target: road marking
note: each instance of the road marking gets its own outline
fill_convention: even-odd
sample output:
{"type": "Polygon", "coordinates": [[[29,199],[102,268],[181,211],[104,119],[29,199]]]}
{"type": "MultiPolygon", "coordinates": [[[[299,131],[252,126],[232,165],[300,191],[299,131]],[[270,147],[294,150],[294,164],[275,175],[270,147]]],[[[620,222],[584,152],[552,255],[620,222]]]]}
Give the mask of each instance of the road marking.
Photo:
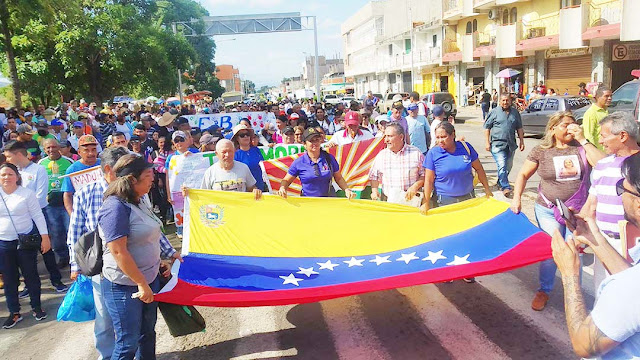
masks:
{"type": "Polygon", "coordinates": [[[390,359],[392,358],[380,343],[380,339],[376,336],[375,332],[367,321],[362,309],[362,303],[358,296],[330,300],[321,302],[323,315],[327,324],[337,352],[341,359],[390,359]]]}
{"type": "Polygon", "coordinates": [[[556,341],[571,349],[572,347],[569,339],[566,325],[564,312],[559,311],[550,306],[546,307],[543,311],[536,311],[531,308],[531,302],[535,294],[519,279],[515,276],[507,273],[502,273],[477,278],[477,282],[495,295],[513,310],[526,319],[548,337],[552,341],[556,341]],[[530,294],[530,296],[523,295],[530,294]]]}
{"type": "Polygon", "coordinates": [[[434,284],[398,289],[398,291],[408,299],[417,311],[427,327],[454,359],[476,359],[480,353],[484,359],[509,359],[508,355],[501,350],[498,346],[488,339],[484,332],[479,328],[465,315],[458,310],[438,289],[434,284]]]}

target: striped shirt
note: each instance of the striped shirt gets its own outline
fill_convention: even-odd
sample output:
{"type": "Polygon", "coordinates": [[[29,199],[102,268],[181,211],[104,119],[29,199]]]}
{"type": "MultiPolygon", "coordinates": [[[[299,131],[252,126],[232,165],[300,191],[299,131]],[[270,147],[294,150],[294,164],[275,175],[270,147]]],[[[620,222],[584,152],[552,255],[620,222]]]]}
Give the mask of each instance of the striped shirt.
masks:
{"type": "Polygon", "coordinates": [[[622,178],[621,169],[622,163],[626,157],[610,155],[597,163],[592,173],[592,184],[589,190],[589,194],[595,196],[597,200],[596,213],[596,222],[600,230],[606,235],[619,239],[620,231],[617,221],[624,220],[624,210],[621,197],[616,194],[616,183],[622,178]]]}
{"type": "MultiPolygon", "coordinates": [[[[108,186],[107,182],[103,178],[101,180],[85,186],[74,194],[73,204],[74,204],[70,220],[67,238],[67,244],[69,249],[71,272],[78,272],[79,268],[75,260],[74,246],[83,234],[96,230],[98,223],[98,212],[102,206],[104,194],[108,186]]],[[[161,257],[167,259],[171,258],[176,251],[163,233],[160,239],[161,257]]],[[[149,203],[147,195],[140,200],[149,203]]]]}
{"type": "Polygon", "coordinates": [[[405,191],[416,182],[424,177],[424,170],[423,166],[424,156],[420,150],[414,146],[405,144],[403,148],[396,153],[387,148],[383,149],[376,157],[369,173],[369,180],[375,180],[382,183],[383,193],[390,194],[391,189],[399,189],[405,191]]]}

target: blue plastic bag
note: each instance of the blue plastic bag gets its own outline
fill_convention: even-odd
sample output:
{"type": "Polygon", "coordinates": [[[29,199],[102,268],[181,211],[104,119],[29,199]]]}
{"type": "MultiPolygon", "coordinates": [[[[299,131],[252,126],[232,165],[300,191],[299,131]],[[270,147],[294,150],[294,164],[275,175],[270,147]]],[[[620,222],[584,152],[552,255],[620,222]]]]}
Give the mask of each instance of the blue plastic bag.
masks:
{"type": "Polygon", "coordinates": [[[95,307],[93,295],[92,283],[91,279],[83,275],[79,275],[76,281],[72,284],[59,308],[57,315],[57,321],[66,321],[81,322],[90,321],[95,319],[95,307]]]}

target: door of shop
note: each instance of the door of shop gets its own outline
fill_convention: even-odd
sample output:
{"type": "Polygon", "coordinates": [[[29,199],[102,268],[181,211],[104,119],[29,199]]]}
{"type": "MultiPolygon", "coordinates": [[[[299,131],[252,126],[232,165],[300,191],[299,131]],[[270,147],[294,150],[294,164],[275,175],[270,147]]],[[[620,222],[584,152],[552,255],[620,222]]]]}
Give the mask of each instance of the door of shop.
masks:
{"type": "Polygon", "coordinates": [[[611,89],[615,91],[619,87],[625,83],[636,78],[631,75],[631,71],[635,69],[640,69],[640,60],[628,60],[626,61],[616,61],[612,62],[612,70],[611,85],[611,89]]]}
{"type": "Polygon", "coordinates": [[[448,76],[440,76],[440,91],[444,92],[448,91],[449,88],[448,83],[448,76]]]}
{"type": "Polygon", "coordinates": [[[413,91],[412,86],[411,72],[404,72],[402,73],[403,91],[405,92],[409,92],[413,91]]]}
{"type": "Polygon", "coordinates": [[[545,81],[547,89],[552,88],[559,94],[564,94],[566,89],[568,89],[569,94],[576,95],[578,91],[578,84],[582,82],[589,83],[591,78],[592,64],[592,56],[590,54],[586,55],[554,58],[547,59],[546,81],[545,81]]]}

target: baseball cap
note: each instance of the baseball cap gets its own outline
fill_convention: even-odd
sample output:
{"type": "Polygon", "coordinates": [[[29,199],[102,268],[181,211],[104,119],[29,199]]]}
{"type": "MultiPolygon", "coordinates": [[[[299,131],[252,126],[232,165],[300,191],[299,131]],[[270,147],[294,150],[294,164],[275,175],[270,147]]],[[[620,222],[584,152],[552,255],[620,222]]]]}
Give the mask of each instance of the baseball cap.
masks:
{"type": "Polygon", "coordinates": [[[293,134],[295,131],[292,126],[288,126],[283,130],[283,134],[289,134],[289,133],[293,134]]]}
{"type": "Polygon", "coordinates": [[[32,116],[34,115],[30,112],[28,111],[24,113],[24,117],[32,116]]]}
{"type": "Polygon", "coordinates": [[[31,135],[35,134],[35,133],[29,124],[20,124],[16,129],[17,133],[19,133],[19,134],[23,133],[31,135]]]}
{"type": "Polygon", "coordinates": [[[176,121],[176,123],[177,125],[188,124],[189,122],[187,118],[185,117],[179,117],[176,121]]]}
{"type": "Polygon", "coordinates": [[[298,113],[293,112],[289,117],[289,120],[299,120],[300,117],[298,113]]]}
{"type": "Polygon", "coordinates": [[[62,121],[55,119],[51,121],[51,125],[54,126],[63,126],[63,125],[62,121]]]}
{"type": "Polygon", "coordinates": [[[84,127],[84,125],[81,121],[77,121],[73,123],[73,127],[82,127],[80,128],[84,127]]]}
{"type": "Polygon", "coordinates": [[[360,116],[357,112],[353,111],[348,111],[345,116],[345,125],[359,125],[360,123],[360,116]]]}
{"type": "Polygon", "coordinates": [[[210,134],[205,134],[200,138],[200,142],[199,140],[200,145],[205,145],[213,143],[215,140],[217,138],[210,134]]]}
{"type": "Polygon", "coordinates": [[[140,141],[140,137],[137,135],[132,135],[130,139],[130,141],[140,141]]]}
{"type": "Polygon", "coordinates": [[[444,114],[444,108],[442,106],[438,105],[436,105],[432,110],[433,117],[434,116],[440,116],[444,114]]]}
{"type": "Polygon", "coordinates": [[[303,133],[302,137],[304,141],[310,140],[314,137],[318,136],[324,138],[324,135],[314,128],[307,128],[303,133]]]}
{"type": "Polygon", "coordinates": [[[48,124],[46,120],[41,120],[37,122],[36,127],[37,128],[47,128],[48,126],[48,124]]]}
{"type": "Polygon", "coordinates": [[[397,94],[393,96],[392,100],[393,102],[400,101],[402,100],[402,96],[401,94],[397,94]]]}
{"type": "Polygon", "coordinates": [[[87,134],[80,137],[80,138],[78,141],[78,146],[93,145],[97,145],[98,143],[95,137],[92,135],[87,134]]]}
{"type": "Polygon", "coordinates": [[[393,108],[400,110],[400,109],[404,109],[404,106],[401,100],[399,101],[395,101],[393,104],[393,108]]]}
{"type": "Polygon", "coordinates": [[[172,141],[174,141],[177,137],[181,137],[185,139],[187,138],[186,134],[182,131],[178,130],[179,131],[175,131],[172,135],[172,141]]]}
{"type": "Polygon", "coordinates": [[[375,118],[375,123],[383,122],[390,122],[390,120],[388,116],[386,115],[380,115],[375,118]]]}
{"type": "Polygon", "coordinates": [[[416,110],[418,109],[418,105],[414,103],[412,103],[408,105],[407,108],[408,111],[416,110]]]}

